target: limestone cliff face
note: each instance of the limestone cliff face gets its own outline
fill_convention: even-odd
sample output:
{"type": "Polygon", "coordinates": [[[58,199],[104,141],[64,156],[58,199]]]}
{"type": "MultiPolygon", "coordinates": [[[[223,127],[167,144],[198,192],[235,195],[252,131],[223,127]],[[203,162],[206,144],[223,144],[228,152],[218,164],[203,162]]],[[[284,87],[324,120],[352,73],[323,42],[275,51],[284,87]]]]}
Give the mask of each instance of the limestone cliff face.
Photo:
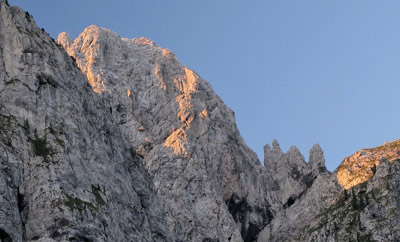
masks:
{"type": "Polygon", "coordinates": [[[209,84],[196,73],[180,63],[171,51],[159,47],[153,42],[145,38],[133,39],[122,39],[115,32],[95,26],[90,26],[72,42],[66,33],[59,34],[58,42],[64,46],[69,54],[77,60],[77,64],[86,75],[93,90],[108,103],[114,118],[124,132],[125,137],[143,159],[146,167],[157,189],[159,198],[165,208],[167,224],[175,241],[254,241],[260,231],[272,218],[271,205],[266,184],[267,176],[256,156],[245,144],[237,129],[233,113],[212,90],[209,84]]]}
{"type": "Polygon", "coordinates": [[[315,145],[310,151],[308,163],[296,147],[292,147],[284,154],[276,140],[265,146],[264,167],[260,164],[254,152],[248,148],[238,132],[233,113],[213,91],[209,84],[194,71],[181,64],[170,50],[161,48],[148,38],[124,39],[108,29],[90,26],[73,41],[66,32],[59,35],[58,44],[37,27],[29,14],[0,0],[0,241],[199,241],[203,242],[238,241],[400,241],[400,183],[399,140],[373,149],[364,149],[345,159],[341,166],[334,172],[327,171],[321,146],[315,145]]]}
{"type": "Polygon", "coordinates": [[[16,7],[10,7],[4,1],[0,1],[0,241],[172,241],[164,217],[164,213],[158,199],[153,185],[142,164],[142,160],[131,149],[123,134],[113,119],[107,103],[92,91],[85,77],[76,65],[73,59],[44,32],[38,28],[29,14],[16,7]]]}

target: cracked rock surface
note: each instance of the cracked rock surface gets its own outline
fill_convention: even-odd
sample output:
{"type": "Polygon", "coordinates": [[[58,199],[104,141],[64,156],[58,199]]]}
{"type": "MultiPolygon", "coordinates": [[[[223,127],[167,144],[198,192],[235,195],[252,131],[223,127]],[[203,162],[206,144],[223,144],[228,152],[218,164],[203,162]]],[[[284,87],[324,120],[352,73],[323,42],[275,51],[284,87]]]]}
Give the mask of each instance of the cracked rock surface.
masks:
{"type": "Polygon", "coordinates": [[[361,150],[346,158],[334,172],[326,171],[324,153],[319,145],[314,145],[310,151],[308,162],[295,146],[284,153],[276,140],[264,147],[264,167],[243,141],[236,126],[234,114],[213,91],[210,85],[194,71],[180,63],[171,51],[160,47],[147,38],[127,39],[110,30],[94,26],[88,27],[73,41],[66,32],[60,34],[56,43],[48,34],[38,28],[29,14],[0,0],[0,242],[17,241],[197,241],[201,242],[300,241],[400,241],[400,195],[399,140],[374,148],[361,150]]]}
{"type": "Polygon", "coordinates": [[[86,75],[93,90],[109,104],[114,118],[121,128],[126,138],[138,153],[143,157],[145,165],[157,189],[158,196],[164,207],[168,226],[175,241],[254,241],[261,230],[272,218],[267,188],[264,184],[267,177],[254,152],[249,149],[238,132],[233,113],[212,90],[211,86],[192,70],[181,64],[170,50],[159,47],[152,41],[146,38],[124,39],[108,29],[90,25],[73,42],[66,33],[60,34],[58,42],[64,46],[69,54],[77,60],[77,64],[86,75]]]}
{"type": "Polygon", "coordinates": [[[29,14],[16,7],[10,7],[4,1],[0,1],[0,241],[172,241],[164,217],[164,212],[159,202],[153,185],[142,164],[141,158],[133,152],[121,131],[113,119],[107,104],[92,91],[85,77],[75,64],[71,57],[44,32],[38,28],[29,14]]]}

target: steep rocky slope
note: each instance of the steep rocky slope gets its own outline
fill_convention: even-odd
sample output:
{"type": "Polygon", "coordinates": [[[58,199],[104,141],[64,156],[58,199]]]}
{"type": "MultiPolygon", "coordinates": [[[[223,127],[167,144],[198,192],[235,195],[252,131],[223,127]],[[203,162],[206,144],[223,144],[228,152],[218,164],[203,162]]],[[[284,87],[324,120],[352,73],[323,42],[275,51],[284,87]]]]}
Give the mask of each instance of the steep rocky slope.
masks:
{"type": "Polygon", "coordinates": [[[300,229],[291,237],[290,241],[400,241],[400,235],[400,160],[395,160],[392,162],[386,161],[382,161],[370,179],[362,183],[347,190],[341,190],[331,197],[334,198],[329,207],[322,209],[307,225],[300,229]]]}
{"type": "Polygon", "coordinates": [[[128,143],[113,119],[108,105],[92,91],[85,77],[70,56],[43,31],[38,28],[29,14],[16,7],[10,7],[5,1],[0,1],[0,241],[171,241],[164,217],[164,213],[157,198],[154,187],[142,164],[141,158],[131,151],[128,143]]]}
{"type": "Polygon", "coordinates": [[[193,71],[181,64],[171,51],[159,47],[153,42],[145,38],[133,39],[121,39],[115,32],[95,26],[90,26],[72,42],[67,33],[61,33],[58,40],[77,61],[78,65],[86,75],[94,92],[98,93],[110,105],[113,116],[124,132],[126,138],[143,159],[157,189],[159,197],[166,211],[167,223],[175,241],[254,241],[260,231],[272,218],[271,208],[274,204],[266,185],[269,179],[254,152],[248,148],[239,134],[235,122],[233,113],[212,90],[209,84],[193,71]]]}
{"type": "Polygon", "coordinates": [[[273,177],[277,182],[278,195],[284,203],[283,208],[275,212],[275,217],[260,234],[258,241],[395,241],[400,241],[400,176],[399,141],[394,141],[375,148],[361,150],[350,156],[345,158],[341,165],[332,173],[328,172],[324,169],[322,152],[318,146],[314,146],[310,151],[310,160],[308,164],[304,163],[304,158],[294,146],[286,153],[281,152],[278,142],[274,141],[272,150],[268,144],[265,148],[265,167],[274,171],[279,171],[273,177]]]}
{"type": "Polygon", "coordinates": [[[203,242],[238,241],[400,241],[399,140],[373,149],[364,149],[346,158],[335,172],[326,171],[322,148],[316,144],[310,151],[308,164],[295,146],[284,153],[276,140],[265,146],[264,167],[260,164],[254,152],[248,148],[238,132],[233,113],[198,74],[181,64],[170,50],[161,48],[147,38],[123,39],[112,31],[94,26],[87,27],[73,42],[66,32],[59,35],[57,44],[43,31],[37,28],[34,21],[29,14],[0,0],[0,241],[199,241],[203,242]]]}

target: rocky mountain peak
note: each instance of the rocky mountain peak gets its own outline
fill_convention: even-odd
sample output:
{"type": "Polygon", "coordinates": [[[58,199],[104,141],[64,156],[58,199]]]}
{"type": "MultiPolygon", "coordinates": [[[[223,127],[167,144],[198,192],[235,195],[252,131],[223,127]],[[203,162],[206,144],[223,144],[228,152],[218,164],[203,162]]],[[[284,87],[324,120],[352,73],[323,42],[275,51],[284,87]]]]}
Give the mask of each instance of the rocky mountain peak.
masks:
{"type": "Polygon", "coordinates": [[[78,66],[86,76],[93,90],[109,105],[114,119],[118,124],[134,151],[144,159],[144,163],[154,183],[166,214],[168,226],[175,241],[254,241],[263,227],[273,218],[270,209],[272,202],[264,192],[268,177],[263,173],[263,168],[254,153],[246,146],[237,129],[233,113],[212,90],[210,85],[195,72],[177,61],[172,52],[158,46],[152,41],[146,38],[129,39],[120,37],[111,31],[91,25],[67,47],[67,52],[75,58],[78,66]],[[265,182],[255,182],[254,177],[259,180],[265,182]],[[248,188],[248,184],[252,184],[252,188],[248,188]]]}
{"type": "Polygon", "coordinates": [[[87,38],[100,39],[120,39],[120,36],[115,32],[109,29],[96,26],[97,25],[91,25],[87,27],[83,30],[83,32],[78,36],[78,40],[87,38]]]}
{"type": "Polygon", "coordinates": [[[282,152],[279,144],[277,140],[275,139],[273,139],[272,145],[272,149],[273,151],[279,153],[277,152],[282,152]]]}
{"type": "Polygon", "coordinates": [[[281,169],[285,169],[287,173],[290,173],[290,170],[294,168],[304,170],[304,173],[312,172],[314,174],[318,174],[326,171],[325,160],[322,149],[319,144],[315,144],[309,152],[309,161],[310,162],[306,163],[304,157],[296,146],[291,146],[286,154],[282,151],[278,142],[275,138],[272,143],[272,150],[269,144],[265,145],[264,150],[265,157],[264,162],[264,166],[268,169],[277,170],[281,169]]]}
{"type": "MultiPolygon", "coordinates": [[[[150,45],[156,47],[158,47],[154,41],[146,37],[141,37],[139,38],[135,38],[131,39],[132,42],[136,44],[146,45],[150,45]]],[[[126,40],[128,40],[127,38],[126,40]]]]}
{"type": "Polygon", "coordinates": [[[64,32],[63,32],[59,34],[57,39],[57,43],[64,47],[66,49],[70,48],[69,47],[72,43],[72,41],[68,33],[64,32]]]}
{"type": "Polygon", "coordinates": [[[319,144],[315,144],[312,148],[309,153],[309,165],[311,169],[314,174],[318,174],[322,172],[326,172],[327,170],[325,164],[325,160],[322,149],[319,144]]]}
{"type": "Polygon", "coordinates": [[[325,167],[325,161],[321,147],[318,144],[314,145],[310,151],[309,162],[306,164],[304,157],[300,152],[298,148],[294,146],[290,147],[286,154],[282,151],[277,140],[273,140],[272,149],[270,145],[267,144],[264,148],[265,155],[264,162],[264,166],[269,173],[273,174],[272,179],[279,188],[279,192],[278,196],[282,204],[290,204],[293,199],[305,193],[306,190],[310,188],[316,178],[322,173],[327,171],[325,167]]]}
{"type": "Polygon", "coordinates": [[[289,163],[295,163],[299,161],[301,162],[297,165],[303,166],[305,164],[305,160],[303,155],[301,153],[299,149],[295,146],[291,146],[287,152],[289,163]]]}

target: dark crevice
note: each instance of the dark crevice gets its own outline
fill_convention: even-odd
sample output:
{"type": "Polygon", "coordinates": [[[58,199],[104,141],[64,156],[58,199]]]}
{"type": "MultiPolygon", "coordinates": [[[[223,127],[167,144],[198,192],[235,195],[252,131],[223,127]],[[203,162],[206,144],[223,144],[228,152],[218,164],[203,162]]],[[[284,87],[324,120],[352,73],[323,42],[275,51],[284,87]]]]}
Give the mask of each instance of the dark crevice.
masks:
{"type": "Polygon", "coordinates": [[[18,191],[18,199],[17,197],[18,203],[18,208],[20,212],[22,212],[26,205],[24,203],[24,195],[22,194],[18,191]]]}
{"type": "Polygon", "coordinates": [[[310,173],[304,176],[303,177],[303,183],[306,185],[307,189],[311,187],[312,186],[314,182],[317,177],[318,176],[314,176],[312,175],[314,174],[310,173]]]}
{"type": "Polygon", "coordinates": [[[201,241],[204,242],[220,242],[219,239],[205,238],[201,241]]]}
{"type": "Polygon", "coordinates": [[[230,199],[225,202],[228,207],[228,209],[236,223],[241,224],[241,235],[244,242],[251,242],[256,241],[261,230],[271,221],[273,217],[272,213],[267,206],[264,208],[255,207],[251,207],[248,203],[245,198],[240,198],[235,194],[233,194],[230,199]],[[251,213],[254,213],[262,216],[263,221],[259,223],[254,223],[254,221],[250,221],[251,213]]]}
{"type": "Polygon", "coordinates": [[[239,199],[234,193],[232,196],[227,202],[228,209],[235,221],[235,222],[239,223],[243,223],[246,215],[249,212],[250,208],[247,204],[247,202],[243,199],[239,199]]]}
{"type": "Polygon", "coordinates": [[[262,228],[261,228],[255,224],[254,224],[250,222],[246,232],[243,236],[243,233],[242,235],[244,242],[257,241],[258,235],[260,232],[262,228]]]}
{"type": "MultiPolygon", "coordinates": [[[[19,188],[18,187],[17,201],[17,205],[18,207],[20,220],[23,227],[23,228],[25,228],[26,223],[27,223],[28,205],[24,195],[21,192],[19,188]]],[[[23,230],[23,238],[25,238],[25,229],[24,229],[23,230]]]]}
{"type": "Polygon", "coordinates": [[[83,242],[92,242],[94,241],[90,239],[85,236],[79,235],[77,235],[77,236],[69,238],[68,240],[71,241],[78,242],[76,241],[83,242]]]}
{"type": "MultiPolygon", "coordinates": [[[[304,189],[299,195],[295,196],[293,196],[289,197],[288,201],[283,205],[283,208],[286,209],[293,205],[296,201],[297,200],[303,197],[307,192],[310,187],[308,186],[306,186],[308,187],[304,189]]],[[[310,186],[311,186],[315,179],[315,178],[311,180],[311,184],[310,186]]],[[[309,176],[307,177],[311,177],[313,176],[309,176]]]]}
{"type": "Polygon", "coordinates": [[[55,88],[56,88],[60,85],[58,83],[53,76],[43,73],[39,73],[41,74],[37,74],[37,76],[39,88],[44,85],[50,85],[55,88]]]}
{"type": "Polygon", "coordinates": [[[291,177],[296,180],[299,180],[303,175],[298,169],[297,167],[293,167],[290,173],[291,177]]]}
{"type": "Polygon", "coordinates": [[[5,242],[11,242],[13,241],[10,235],[4,230],[0,228],[0,241],[5,242]]]}
{"type": "Polygon", "coordinates": [[[70,221],[65,218],[56,218],[54,223],[53,225],[49,227],[50,237],[58,241],[62,235],[59,231],[59,229],[62,229],[69,226],[71,223],[70,221]]]}
{"type": "Polygon", "coordinates": [[[318,168],[319,172],[322,173],[328,172],[328,171],[325,166],[321,167],[323,166],[319,167],[318,168]]]}
{"type": "Polygon", "coordinates": [[[291,197],[289,197],[288,202],[287,200],[286,204],[284,204],[283,208],[284,206],[284,210],[285,209],[289,207],[295,203],[296,199],[297,198],[291,197]]]}

